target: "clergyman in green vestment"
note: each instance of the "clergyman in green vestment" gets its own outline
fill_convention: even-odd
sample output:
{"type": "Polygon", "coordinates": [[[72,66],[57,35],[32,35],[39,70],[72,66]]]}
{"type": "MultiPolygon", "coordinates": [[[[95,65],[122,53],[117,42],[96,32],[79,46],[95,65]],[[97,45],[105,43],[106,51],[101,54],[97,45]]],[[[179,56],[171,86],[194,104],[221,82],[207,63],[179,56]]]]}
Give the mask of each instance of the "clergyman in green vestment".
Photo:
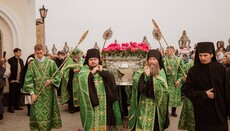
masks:
{"type": "Polygon", "coordinates": [[[80,106],[80,112],[81,122],[83,127],[85,131],[92,131],[90,130],[97,131],[102,131],[109,130],[110,127],[113,130],[120,130],[118,129],[122,126],[122,122],[121,115],[119,105],[117,98],[117,90],[114,76],[109,71],[102,69],[100,57],[100,53],[98,49],[89,49],[87,52],[85,61],[82,68],[78,75],[78,87],[80,106]]]}
{"type": "Polygon", "coordinates": [[[30,93],[31,97],[31,104],[32,102],[30,113],[30,129],[32,130],[45,131],[49,131],[53,128],[60,128],[62,125],[59,108],[58,105],[55,92],[55,88],[53,87],[59,87],[60,81],[60,72],[58,71],[56,75],[52,78],[53,73],[58,70],[57,66],[54,61],[49,59],[44,56],[44,49],[42,45],[41,44],[37,44],[34,48],[35,52],[35,57],[34,61],[30,62],[26,74],[23,88],[23,92],[30,93]],[[40,93],[38,92],[41,92],[39,96],[36,96],[40,93]]]}
{"type": "MultiPolygon", "coordinates": [[[[191,101],[185,96],[184,95],[183,105],[181,111],[179,120],[178,125],[178,129],[182,130],[195,131],[195,122],[193,106],[191,101]]],[[[185,64],[185,72],[187,73],[189,70],[194,64],[195,53],[193,53],[192,57],[189,61],[189,62],[185,64]]],[[[186,88],[185,83],[182,88],[182,91],[186,88]]],[[[184,84],[186,81],[186,75],[184,78],[184,84]]]]}
{"type": "Polygon", "coordinates": [[[77,76],[81,68],[82,68],[83,62],[81,62],[81,60],[83,52],[79,49],[78,48],[74,50],[73,51],[70,56],[67,60],[65,64],[61,70],[63,77],[62,75],[61,92],[60,103],[63,104],[68,103],[68,107],[70,114],[75,113],[75,111],[79,111],[79,106],[77,87],[78,82],[77,81],[77,76]]]}
{"type": "Polygon", "coordinates": [[[133,85],[132,90],[130,110],[129,119],[129,126],[128,124],[129,131],[162,131],[166,128],[167,128],[169,124],[168,105],[169,96],[166,76],[165,74],[164,65],[162,61],[162,57],[159,51],[157,50],[151,50],[148,52],[147,59],[147,64],[144,68],[144,72],[143,70],[139,70],[135,72],[133,80],[133,85]]]}
{"type": "Polygon", "coordinates": [[[164,64],[166,68],[166,75],[168,79],[169,95],[169,106],[172,107],[171,115],[175,117],[177,117],[176,108],[177,106],[181,106],[182,101],[181,100],[181,88],[183,81],[183,75],[184,65],[183,59],[174,55],[175,53],[175,49],[173,46],[168,46],[165,52],[164,63],[164,64]]]}

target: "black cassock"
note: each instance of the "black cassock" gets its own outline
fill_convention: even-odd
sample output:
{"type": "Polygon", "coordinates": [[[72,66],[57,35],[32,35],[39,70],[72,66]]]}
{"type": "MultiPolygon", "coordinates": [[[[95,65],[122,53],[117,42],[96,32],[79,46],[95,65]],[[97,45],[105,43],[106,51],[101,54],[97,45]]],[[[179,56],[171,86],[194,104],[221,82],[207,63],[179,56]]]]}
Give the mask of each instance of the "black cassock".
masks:
{"type": "Polygon", "coordinates": [[[230,83],[229,85],[230,80],[228,76],[227,74],[226,76],[226,71],[225,67],[221,64],[216,62],[211,62],[211,63],[204,65],[200,63],[198,63],[191,68],[188,73],[186,83],[185,82],[186,89],[183,91],[186,96],[192,101],[194,109],[195,121],[195,127],[196,131],[228,131],[227,115],[228,116],[230,116],[230,83]],[[214,95],[214,99],[209,99],[206,93],[207,90],[211,89],[213,88],[214,95]]]}

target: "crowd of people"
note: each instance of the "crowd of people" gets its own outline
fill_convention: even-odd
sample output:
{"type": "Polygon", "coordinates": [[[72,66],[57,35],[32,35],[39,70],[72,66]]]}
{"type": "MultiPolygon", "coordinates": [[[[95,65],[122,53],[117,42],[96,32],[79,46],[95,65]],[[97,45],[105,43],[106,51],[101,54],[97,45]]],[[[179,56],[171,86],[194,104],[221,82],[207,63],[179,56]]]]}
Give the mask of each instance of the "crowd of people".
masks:
{"type": "MultiPolygon", "coordinates": [[[[185,54],[176,54],[176,49],[172,46],[168,46],[164,52],[154,49],[149,50],[143,68],[134,72],[130,100],[130,108],[128,114],[128,130],[133,131],[145,130],[162,131],[170,126],[169,116],[178,117],[177,107],[182,105],[182,97],[183,99],[183,104],[179,119],[178,129],[192,131],[228,131],[228,119],[230,116],[230,38],[229,45],[225,48],[222,40],[216,43],[216,51],[213,42],[198,42],[192,52],[185,54]]],[[[103,64],[103,59],[100,54],[99,50],[94,48],[88,50],[84,59],[83,52],[79,49],[75,49],[68,55],[60,51],[55,59],[49,56],[45,56],[44,46],[37,44],[34,48],[34,53],[27,58],[25,66],[21,58],[21,49],[17,48],[14,49],[14,56],[6,61],[4,57],[0,61],[0,120],[3,120],[3,108],[2,101],[3,91],[7,77],[9,82],[9,97],[8,112],[13,113],[17,110],[21,110],[19,97],[20,99],[21,89],[25,96],[25,102],[28,108],[28,116],[30,116],[30,130],[48,131],[54,128],[62,128],[62,122],[58,105],[58,98],[61,104],[67,103],[70,114],[80,111],[80,115],[82,126],[85,131],[96,130],[121,130],[123,120],[120,101],[118,95],[119,88],[116,84],[114,76],[103,64]]]]}

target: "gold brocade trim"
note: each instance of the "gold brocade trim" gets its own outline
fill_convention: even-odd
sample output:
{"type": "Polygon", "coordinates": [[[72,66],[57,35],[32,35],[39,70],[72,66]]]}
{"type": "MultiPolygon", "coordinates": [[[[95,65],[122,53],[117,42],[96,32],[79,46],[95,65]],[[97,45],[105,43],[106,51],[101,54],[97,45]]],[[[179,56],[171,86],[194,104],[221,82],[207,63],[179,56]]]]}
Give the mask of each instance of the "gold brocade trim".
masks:
{"type": "Polygon", "coordinates": [[[154,100],[151,98],[149,98],[141,96],[142,102],[144,102],[140,104],[143,106],[143,112],[142,116],[140,113],[138,117],[139,120],[137,121],[141,121],[142,124],[141,127],[136,126],[136,131],[144,131],[142,130],[147,131],[151,131],[148,129],[152,129],[154,128],[153,125],[155,124],[153,124],[149,126],[149,123],[154,123],[155,119],[155,117],[154,117],[156,112],[155,112],[156,110],[154,109],[158,108],[156,106],[155,100],[154,100]],[[152,111],[148,110],[151,108],[153,107],[154,110],[152,111]],[[148,116],[148,114],[150,115],[152,116],[148,116]],[[153,113],[150,113],[151,112],[153,113]],[[143,129],[140,129],[141,128],[143,129]]]}
{"type": "Polygon", "coordinates": [[[36,90],[39,91],[42,89],[40,87],[36,87],[36,90]]]}
{"type": "Polygon", "coordinates": [[[46,123],[50,123],[54,121],[55,121],[59,120],[57,121],[61,120],[61,117],[55,117],[57,118],[53,118],[50,120],[44,121],[46,120],[41,121],[37,122],[39,121],[30,121],[30,123],[42,123],[40,124],[46,123]]]}
{"type": "Polygon", "coordinates": [[[107,129],[105,128],[106,129],[101,128],[101,127],[105,126],[106,127],[106,120],[107,118],[106,114],[105,110],[106,112],[106,106],[107,108],[106,103],[105,88],[103,82],[103,81],[99,75],[97,74],[93,77],[95,77],[94,81],[98,96],[98,99],[100,104],[96,107],[94,108],[95,114],[94,118],[95,120],[94,128],[97,130],[105,130],[107,129]]]}
{"type": "MultiPolygon", "coordinates": [[[[79,88],[82,95],[82,99],[84,100],[82,100],[84,104],[84,107],[86,107],[86,103],[85,100],[86,102],[83,91],[82,84],[79,84],[79,88]]],[[[87,120],[86,122],[87,119],[85,119],[85,121],[83,125],[85,127],[83,127],[85,130],[86,126],[85,128],[86,124],[87,120]]],[[[78,77],[79,81],[81,81],[81,79],[82,78],[78,77]]],[[[87,116],[87,112],[85,112],[85,116],[87,116]]]]}
{"type": "Polygon", "coordinates": [[[142,131],[142,129],[136,128],[136,131],[142,131]]]}
{"type": "Polygon", "coordinates": [[[99,126],[98,129],[92,128],[90,128],[90,131],[106,131],[106,126],[99,126]]]}
{"type": "Polygon", "coordinates": [[[104,81],[102,80],[94,80],[95,83],[102,83],[104,81]]]}
{"type": "Polygon", "coordinates": [[[105,96],[100,95],[100,96],[97,97],[102,100],[105,99],[105,96]]]}
{"type": "Polygon", "coordinates": [[[43,86],[39,87],[41,86],[37,86],[36,89],[35,87],[36,91],[41,91],[43,89],[41,87],[43,87],[47,89],[51,89],[53,87],[50,85],[47,87],[44,86],[46,85],[43,86]]]}

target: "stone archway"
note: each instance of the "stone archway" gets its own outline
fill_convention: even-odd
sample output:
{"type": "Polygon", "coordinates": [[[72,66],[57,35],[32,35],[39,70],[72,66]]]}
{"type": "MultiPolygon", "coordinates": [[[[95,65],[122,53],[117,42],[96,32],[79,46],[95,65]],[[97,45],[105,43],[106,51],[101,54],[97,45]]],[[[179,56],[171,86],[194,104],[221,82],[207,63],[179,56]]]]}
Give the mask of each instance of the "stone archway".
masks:
{"type": "Polygon", "coordinates": [[[10,49],[8,46],[9,43],[6,42],[7,39],[5,38],[8,37],[4,34],[6,34],[3,29],[0,29],[1,39],[1,48],[0,46],[1,50],[1,54],[3,50],[7,51],[8,52],[12,52],[12,49],[16,48],[14,47],[18,47],[20,46],[22,42],[20,34],[21,34],[20,31],[18,23],[16,19],[16,18],[11,11],[4,7],[0,5],[0,19],[2,19],[4,24],[6,25],[8,29],[7,29],[11,36],[10,37],[12,38],[7,38],[12,40],[11,47],[10,49]]]}
{"type": "MultiPolygon", "coordinates": [[[[4,7],[0,5],[0,57],[2,57],[3,51],[6,51],[6,59],[7,59],[13,55],[13,49],[16,47],[20,46],[22,42],[20,34],[20,30],[17,20],[16,22],[16,18],[11,11],[4,7]]],[[[4,89],[4,96],[6,96],[8,94],[9,88],[8,81],[7,84],[5,88],[4,89]]],[[[8,98],[7,97],[3,97],[6,98],[8,98]]],[[[6,104],[8,103],[3,103],[6,104]]]]}
{"type": "Polygon", "coordinates": [[[0,29],[0,58],[2,58],[2,34],[0,29]]]}

